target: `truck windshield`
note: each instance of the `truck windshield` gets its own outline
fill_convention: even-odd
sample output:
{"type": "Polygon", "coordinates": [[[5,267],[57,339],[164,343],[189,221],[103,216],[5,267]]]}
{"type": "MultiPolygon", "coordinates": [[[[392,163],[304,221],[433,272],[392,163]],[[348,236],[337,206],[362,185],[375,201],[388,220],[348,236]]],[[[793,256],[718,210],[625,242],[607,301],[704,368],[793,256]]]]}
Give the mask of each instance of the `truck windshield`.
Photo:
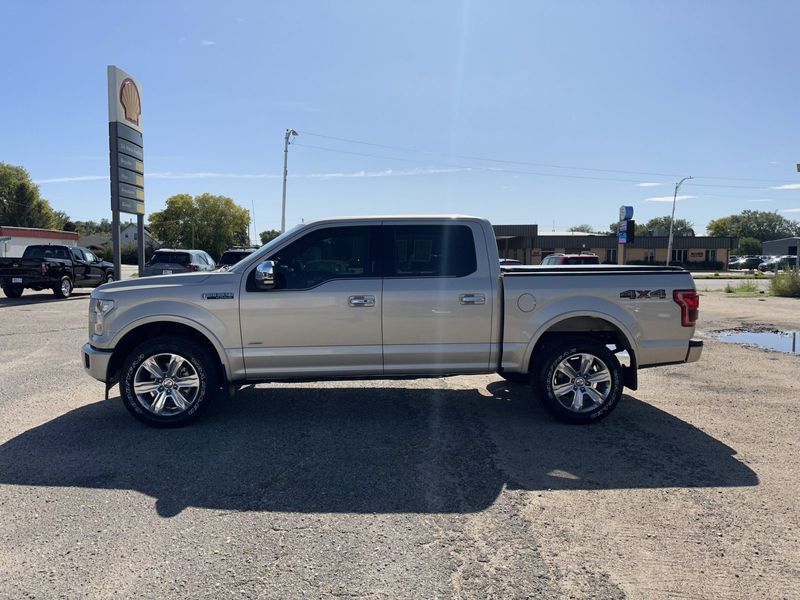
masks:
{"type": "Polygon", "coordinates": [[[27,259],[70,259],[69,253],[65,247],[57,246],[28,246],[24,252],[22,258],[27,259]]]}

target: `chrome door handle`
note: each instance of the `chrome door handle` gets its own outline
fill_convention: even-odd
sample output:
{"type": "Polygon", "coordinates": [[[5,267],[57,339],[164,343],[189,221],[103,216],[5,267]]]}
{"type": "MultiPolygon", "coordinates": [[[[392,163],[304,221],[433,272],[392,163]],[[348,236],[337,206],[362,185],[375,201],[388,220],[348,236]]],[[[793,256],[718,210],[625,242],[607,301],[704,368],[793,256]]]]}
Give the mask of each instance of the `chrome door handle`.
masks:
{"type": "Polygon", "coordinates": [[[485,304],[485,294],[461,294],[460,297],[460,303],[464,305],[468,304],[477,305],[481,305],[485,304]]]}
{"type": "Polygon", "coordinates": [[[351,307],[362,307],[360,306],[370,307],[375,306],[375,296],[371,295],[356,295],[348,297],[348,302],[351,307]]]}

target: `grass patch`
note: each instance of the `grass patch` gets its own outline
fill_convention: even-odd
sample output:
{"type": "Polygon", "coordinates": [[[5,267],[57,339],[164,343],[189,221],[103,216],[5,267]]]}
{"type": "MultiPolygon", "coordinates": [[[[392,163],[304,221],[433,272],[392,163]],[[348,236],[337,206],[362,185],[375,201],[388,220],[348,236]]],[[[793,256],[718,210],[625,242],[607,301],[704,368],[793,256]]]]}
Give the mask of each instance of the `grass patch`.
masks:
{"type": "Polygon", "coordinates": [[[724,289],[725,293],[746,296],[760,295],[763,294],[758,285],[754,280],[749,278],[734,286],[730,283],[727,283],[724,289]]]}
{"type": "Polygon", "coordinates": [[[795,297],[800,298],[800,272],[792,269],[777,273],[772,279],[770,288],[773,295],[787,297],[795,297]]]}

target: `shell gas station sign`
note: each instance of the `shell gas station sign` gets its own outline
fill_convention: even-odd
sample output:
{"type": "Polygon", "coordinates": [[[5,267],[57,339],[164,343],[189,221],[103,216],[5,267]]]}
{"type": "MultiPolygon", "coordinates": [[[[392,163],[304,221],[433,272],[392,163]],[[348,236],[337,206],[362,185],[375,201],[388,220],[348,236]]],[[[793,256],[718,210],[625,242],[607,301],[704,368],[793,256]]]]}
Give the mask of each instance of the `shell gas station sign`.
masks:
{"type": "Polygon", "coordinates": [[[111,64],[107,68],[108,86],[109,142],[112,224],[112,242],[115,277],[118,281],[121,277],[120,212],[137,215],[138,260],[140,276],[143,270],[145,249],[144,244],[144,220],[145,206],[143,150],[142,91],[141,83],[129,74],[111,64]]]}
{"type": "Polygon", "coordinates": [[[111,200],[112,210],[140,215],[144,215],[144,201],[143,132],[141,84],[129,74],[114,66],[108,66],[109,141],[110,149],[111,200]]]}

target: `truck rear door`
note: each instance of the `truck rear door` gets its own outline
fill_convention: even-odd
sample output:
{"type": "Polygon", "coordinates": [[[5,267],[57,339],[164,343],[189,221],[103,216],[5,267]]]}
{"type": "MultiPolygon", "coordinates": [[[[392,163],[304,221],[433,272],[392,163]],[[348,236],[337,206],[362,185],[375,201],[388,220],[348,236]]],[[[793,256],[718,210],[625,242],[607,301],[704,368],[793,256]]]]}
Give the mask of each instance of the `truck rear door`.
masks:
{"type": "Polygon", "coordinates": [[[478,223],[465,222],[420,224],[398,222],[384,222],[383,346],[385,374],[421,374],[467,372],[486,372],[489,368],[491,349],[492,307],[490,272],[486,252],[476,252],[476,240],[484,239],[478,223]]]}

